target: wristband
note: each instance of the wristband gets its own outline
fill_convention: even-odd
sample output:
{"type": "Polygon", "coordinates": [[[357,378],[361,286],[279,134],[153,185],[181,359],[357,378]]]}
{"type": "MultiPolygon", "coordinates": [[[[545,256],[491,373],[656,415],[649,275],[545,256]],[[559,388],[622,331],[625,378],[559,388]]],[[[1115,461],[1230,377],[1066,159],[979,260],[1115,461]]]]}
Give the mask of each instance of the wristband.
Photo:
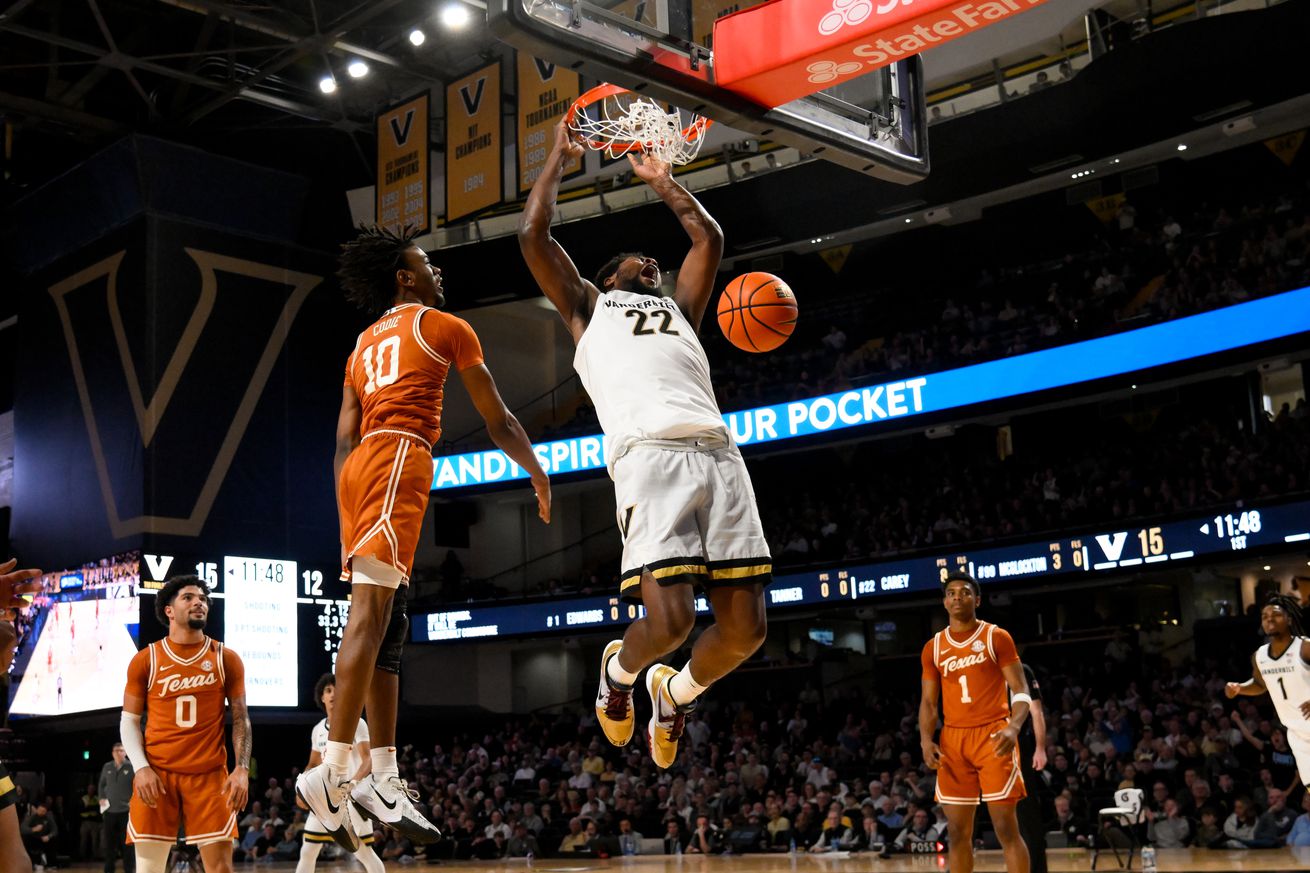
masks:
{"type": "Polygon", "coordinates": [[[1012,695],[1011,704],[1012,706],[1021,702],[1028,703],[1031,707],[1032,699],[1028,693],[1020,692],[1012,695]]]}

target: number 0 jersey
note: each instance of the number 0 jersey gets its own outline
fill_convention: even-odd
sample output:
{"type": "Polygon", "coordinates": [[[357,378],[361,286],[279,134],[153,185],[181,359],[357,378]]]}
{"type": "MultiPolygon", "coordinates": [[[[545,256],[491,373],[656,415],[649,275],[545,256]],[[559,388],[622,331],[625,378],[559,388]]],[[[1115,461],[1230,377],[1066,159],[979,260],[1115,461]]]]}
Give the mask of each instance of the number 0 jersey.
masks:
{"type": "Polygon", "coordinates": [[[346,365],[345,384],[353,388],[362,406],[361,435],[388,433],[416,436],[430,448],[440,436],[444,386],[451,366],[460,371],[484,362],[481,346],[470,325],[458,317],[415,303],[390,308],[360,335],[346,365]]]}
{"type": "Polygon", "coordinates": [[[695,330],[672,299],[626,291],[616,290],[599,294],[587,328],[577,344],[574,365],[592,401],[607,440],[606,461],[612,477],[614,464],[636,440],[674,439],[713,434],[727,438],[727,429],[715,399],[708,361],[695,330]]]}
{"type": "Polygon", "coordinates": [[[225,767],[227,762],[224,727],[227,699],[245,697],[244,668],[240,658],[221,643],[207,637],[199,644],[183,645],[164,639],[151,644],[137,653],[128,666],[127,694],[145,700],[145,752],[151,767],[180,774],[201,774],[225,767]]]}
{"type": "Polygon", "coordinates": [[[1289,728],[1304,736],[1310,736],[1310,725],[1300,711],[1301,704],[1310,700],[1310,666],[1301,659],[1300,650],[1303,638],[1293,636],[1289,647],[1277,658],[1270,653],[1271,644],[1265,644],[1256,650],[1255,659],[1262,679],[1273,702],[1280,721],[1289,728]]]}
{"type": "Polygon", "coordinates": [[[982,727],[1010,717],[1008,686],[1001,668],[1020,661],[1012,637],[1004,630],[989,622],[979,622],[978,628],[966,639],[955,641],[948,628],[937,633],[925,646],[921,654],[922,678],[939,682],[942,696],[944,726],[957,728],[982,727]]]}

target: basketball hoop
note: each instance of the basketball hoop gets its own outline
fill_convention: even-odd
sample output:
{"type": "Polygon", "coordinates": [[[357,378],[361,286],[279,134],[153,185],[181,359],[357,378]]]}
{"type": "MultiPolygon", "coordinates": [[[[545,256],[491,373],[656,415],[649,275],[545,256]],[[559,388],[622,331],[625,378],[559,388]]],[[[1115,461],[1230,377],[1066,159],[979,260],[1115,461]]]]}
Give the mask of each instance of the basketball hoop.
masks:
{"type": "Polygon", "coordinates": [[[671,164],[684,165],[695,158],[702,144],[704,131],[713,123],[710,119],[674,108],[669,112],[652,101],[616,85],[602,84],[591,89],[575,100],[565,117],[567,127],[583,144],[612,158],[637,151],[652,155],[671,164]]]}

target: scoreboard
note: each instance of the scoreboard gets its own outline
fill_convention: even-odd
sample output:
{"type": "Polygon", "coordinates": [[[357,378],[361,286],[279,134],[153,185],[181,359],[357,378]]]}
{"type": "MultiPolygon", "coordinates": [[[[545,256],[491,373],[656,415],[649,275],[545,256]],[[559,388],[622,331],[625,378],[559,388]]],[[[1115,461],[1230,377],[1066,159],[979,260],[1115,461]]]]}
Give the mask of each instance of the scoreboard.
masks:
{"type": "MultiPolygon", "coordinates": [[[[1037,539],[1029,543],[832,567],[824,570],[778,575],[764,593],[769,609],[859,603],[907,592],[935,591],[948,573],[959,568],[972,574],[983,586],[1008,581],[1094,575],[1153,566],[1184,565],[1201,558],[1310,542],[1310,501],[1270,505],[1236,505],[1205,515],[1165,523],[1105,528],[1064,538],[1037,539]]],[[[615,596],[597,596],[509,606],[479,606],[415,615],[410,626],[413,642],[444,643],[490,637],[535,636],[625,625],[643,615],[641,607],[622,602],[615,596]]],[[[705,598],[696,600],[697,613],[709,612],[705,598]]]]}
{"type": "Polygon", "coordinates": [[[245,662],[248,705],[255,707],[312,707],[311,690],[319,674],[332,671],[349,612],[348,585],[338,580],[339,568],[304,564],[289,558],[230,555],[180,555],[143,553],[141,564],[141,645],[163,637],[166,631],[155,618],[155,594],[168,577],[194,573],[211,589],[211,609],[207,632],[235,650],[245,662]]]}

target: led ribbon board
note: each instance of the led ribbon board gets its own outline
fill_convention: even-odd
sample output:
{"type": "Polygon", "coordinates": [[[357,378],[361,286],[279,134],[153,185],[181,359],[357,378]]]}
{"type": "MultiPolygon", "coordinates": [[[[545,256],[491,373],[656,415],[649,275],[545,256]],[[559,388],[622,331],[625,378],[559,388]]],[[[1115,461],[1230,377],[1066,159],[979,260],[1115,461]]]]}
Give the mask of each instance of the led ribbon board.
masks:
{"type": "MultiPolygon", "coordinates": [[[[1310,331],[1310,287],[1114,335],[945,371],[807,399],[729,413],[724,417],[738,445],[786,440],[929,413],[940,412],[1146,370],[1310,331]]],[[[434,457],[433,491],[490,485],[527,477],[525,472],[498,450],[434,457]]],[[[538,444],[533,448],[547,474],[560,475],[604,468],[604,436],[597,434],[538,444]]]]}

